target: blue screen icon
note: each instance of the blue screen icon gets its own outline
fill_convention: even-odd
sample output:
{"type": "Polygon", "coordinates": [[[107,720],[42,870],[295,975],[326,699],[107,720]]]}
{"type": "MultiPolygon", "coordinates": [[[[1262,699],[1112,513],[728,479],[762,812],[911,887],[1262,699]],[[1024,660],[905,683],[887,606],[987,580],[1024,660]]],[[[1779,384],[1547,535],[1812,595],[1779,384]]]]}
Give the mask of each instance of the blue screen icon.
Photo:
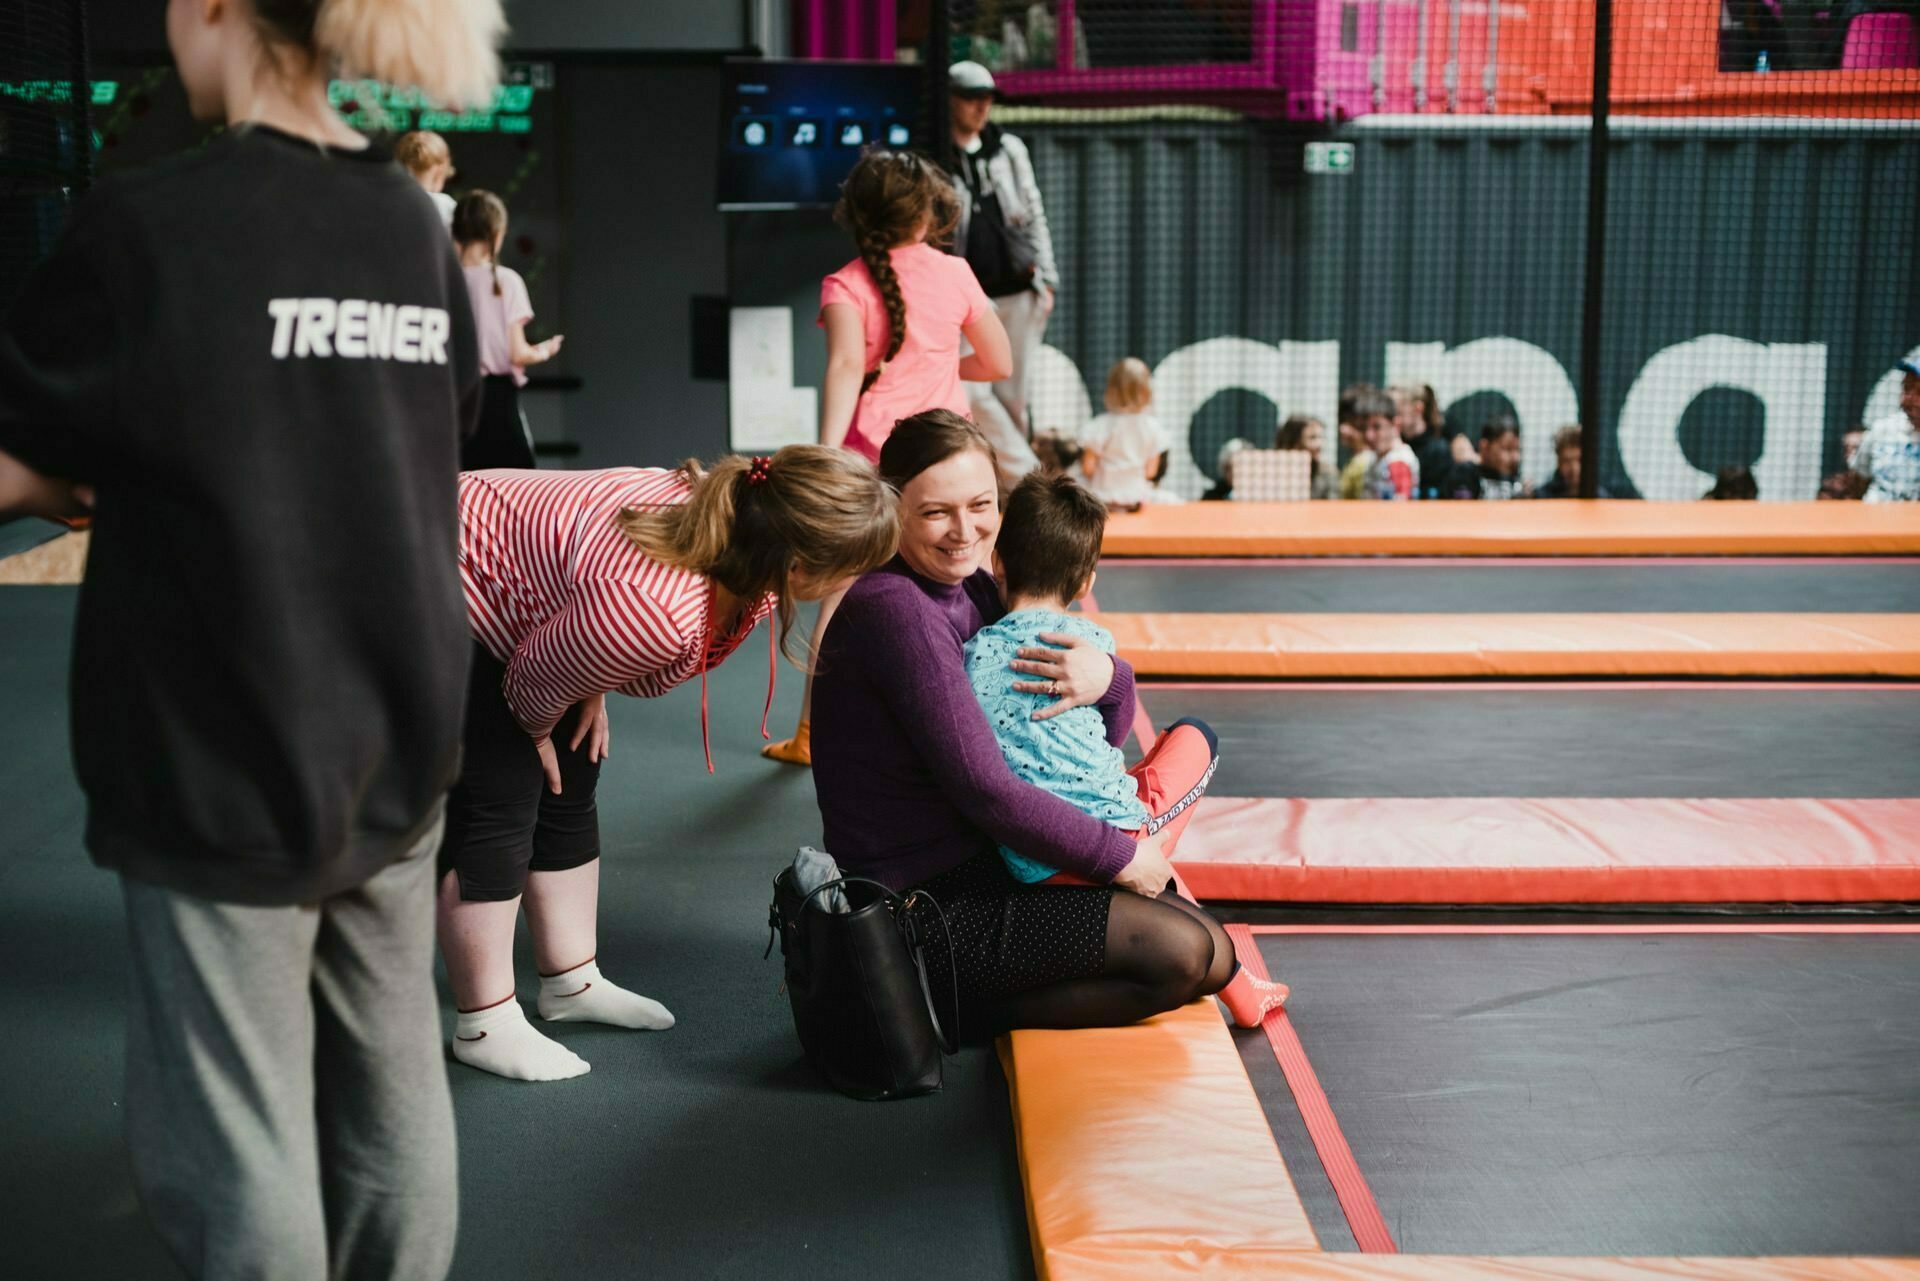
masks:
{"type": "Polygon", "coordinates": [[[911,130],[907,125],[900,123],[893,123],[888,126],[887,135],[888,144],[893,147],[907,147],[911,141],[911,130]]]}

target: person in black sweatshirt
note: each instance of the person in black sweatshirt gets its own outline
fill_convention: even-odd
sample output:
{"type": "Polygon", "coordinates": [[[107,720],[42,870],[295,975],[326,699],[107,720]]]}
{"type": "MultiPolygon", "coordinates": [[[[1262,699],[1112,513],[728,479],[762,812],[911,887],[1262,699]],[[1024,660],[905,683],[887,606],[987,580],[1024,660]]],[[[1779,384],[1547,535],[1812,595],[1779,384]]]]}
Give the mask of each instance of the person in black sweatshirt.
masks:
{"type": "Polygon", "coordinates": [[[135,1180],[156,1229],[192,1276],[440,1278],[450,1265],[455,1213],[453,1130],[432,976],[434,855],[458,759],[469,645],[457,565],[456,458],[477,411],[478,357],[463,274],[428,195],[328,107],[328,70],[421,88],[440,102],[485,103],[496,81],[501,12],[495,0],[172,0],[168,38],[194,115],[230,126],[202,149],[98,184],[0,327],[0,511],[64,512],[91,503],[95,530],[74,633],[72,728],[92,859],[121,876],[132,945],[126,1122],[135,1180]]]}

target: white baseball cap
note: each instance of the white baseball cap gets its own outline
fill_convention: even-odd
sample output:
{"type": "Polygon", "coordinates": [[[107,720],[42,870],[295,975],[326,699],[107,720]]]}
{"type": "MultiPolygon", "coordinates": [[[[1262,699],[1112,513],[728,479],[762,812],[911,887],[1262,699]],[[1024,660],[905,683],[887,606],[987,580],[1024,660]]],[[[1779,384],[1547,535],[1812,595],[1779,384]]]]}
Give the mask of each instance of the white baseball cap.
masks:
{"type": "Polygon", "coordinates": [[[954,94],[967,95],[996,94],[996,86],[992,75],[986,67],[976,61],[964,60],[951,65],[949,69],[949,91],[954,94]]]}

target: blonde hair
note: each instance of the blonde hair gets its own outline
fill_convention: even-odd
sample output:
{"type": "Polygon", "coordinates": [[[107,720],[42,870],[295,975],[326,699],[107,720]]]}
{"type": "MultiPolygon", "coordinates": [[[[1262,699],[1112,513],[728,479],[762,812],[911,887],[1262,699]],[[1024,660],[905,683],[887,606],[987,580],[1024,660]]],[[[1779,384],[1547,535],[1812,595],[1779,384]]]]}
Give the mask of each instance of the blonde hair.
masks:
{"type": "Polygon", "coordinates": [[[432,130],[415,130],[402,135],[394,144],[393,153],[395,160],[410,173],[416,176],[426,174],[438,166],[451,164],[450,147],[442,135],[432,130]]]}
{"type": "Polygon", "coordinates": [[[249,0],[256,26],[272,55],[277,47],[291,47],[341,77],[370,79],[391,85],[418,88],[439,105],[480,108],[490,105],[500,77],[497,49],[506,29],[501,0],[249,0]]]}
{"type": "Polygon", "coordinates": [[[1107,378],[1104,397],[1105,408],[1111,412],[1142,412],[1152,403],[1152,390],[1150,372],[1144,361],[1134,357],[1126,357],[1115,363],[1110,369],[1107,378]]]}
{"type": "Polygon", "coordinates": [[[861,575],[889,561],[898,549],[899,519],[896,496],[869,463],[848,451],[819,445],[793,445],[774,453],[759,481],[752,480],[753,462],[738,455],[727,455],[708,468],[691,458],[680,466],[693,488],[685,504],[652,509],[625,509],[615,518],[619,528],[640,552],[656,562],[703,575],[750,603],[767,593],[775,595],[781,651],[798,664],[788,646],[797,606],[790,582],[793,569],[803,570],[817,583],[861,575]]]}

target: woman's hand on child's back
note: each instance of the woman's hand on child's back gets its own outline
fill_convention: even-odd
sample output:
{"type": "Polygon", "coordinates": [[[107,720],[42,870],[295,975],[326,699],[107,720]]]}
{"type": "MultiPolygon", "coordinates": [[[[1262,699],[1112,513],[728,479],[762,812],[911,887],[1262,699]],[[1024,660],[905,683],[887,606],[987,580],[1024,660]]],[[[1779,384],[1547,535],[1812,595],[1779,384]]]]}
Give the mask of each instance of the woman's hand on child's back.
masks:
{"type": "Polygon", "coordinates": [[[1017,692],[1049,695],[1056,700],[1033,714],[1034,721],[1050,718],[1077,707],[1092,705],[1107,693],[1114,677],[1114,660],[1085,637],[1059,633],[1041,633],[1038,638],[1047,645],[1020,648],[1011,668],[1036,679],[1015,681],[1011,687],[1017,692]]]}
{"type": "Polygon", "coordinates": [[[1151,898],[1159,895],[1173,879],[1174,871],[1162,849],[1164,832],[1140,839],[1134,858],[1114,877],[1113,885],[1151,898]]]}

